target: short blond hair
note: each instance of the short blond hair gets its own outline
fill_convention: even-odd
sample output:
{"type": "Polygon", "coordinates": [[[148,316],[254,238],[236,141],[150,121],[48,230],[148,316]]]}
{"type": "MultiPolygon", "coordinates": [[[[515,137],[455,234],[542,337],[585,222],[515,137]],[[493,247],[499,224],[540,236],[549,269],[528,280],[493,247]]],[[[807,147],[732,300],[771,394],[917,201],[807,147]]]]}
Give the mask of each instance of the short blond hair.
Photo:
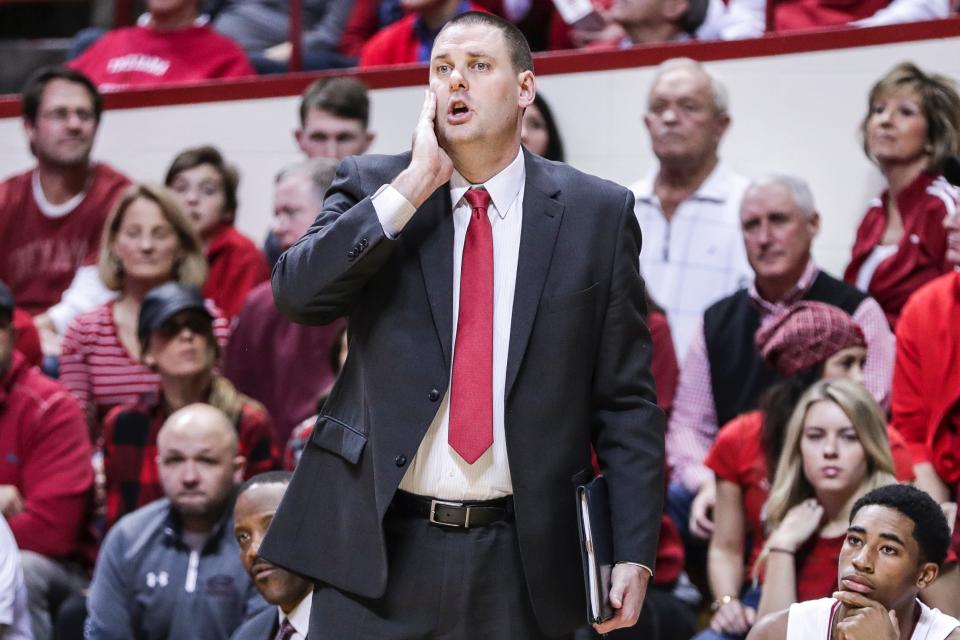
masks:
{"type": "Polygon", "coordinates": [[[176,263],[170,279],[199,288],[205,283],[208,268],[201,241],[175,199],[166,188],[157,185],[140,183],[130,186],[122,195],[109,215],[103,229],[98,259],[98,268],[100,276],[105,286],[114,291],[122,291],[125,281],[125,275],[121,264],[111,249],[126,213],[132,203],[139,199],[145,199],[158,205],[165,219],[173,228],[178,238],[183,254],[182,258],[176,263]]]}
{"type": "Polygon", "coordinates": [[[927,74],[911,62],[904,62],[897,65],[873,85],[868,96],[866,113],[860,125],[860,132],[863,149],[870,160],[876,162],[870,151],[867,130],[874,104],[880,96],[905,88],[912,89],[920,98],[921,108],[927,123],[928,170],[940,173],[947,158],[960,152],[960,97],[955,83],[948,77],[938,74],[927,74]]]}

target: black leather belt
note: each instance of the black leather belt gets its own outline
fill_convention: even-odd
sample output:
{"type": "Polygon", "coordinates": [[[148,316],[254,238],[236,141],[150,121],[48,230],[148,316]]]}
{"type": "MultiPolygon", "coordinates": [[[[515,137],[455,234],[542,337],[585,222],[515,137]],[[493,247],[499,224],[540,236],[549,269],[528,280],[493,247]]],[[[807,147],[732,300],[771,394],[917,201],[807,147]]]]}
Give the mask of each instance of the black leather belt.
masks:
{"type": "Polygon", "coordinates": [[[486,501],[469,501],[463,502],[449,501],[397,491],[391,506],[400,513],[427,518],[431,524],[439,526],[464,529],[485,526],[499,521],[512,520],[514,511],[512,496],[486,501]]]}

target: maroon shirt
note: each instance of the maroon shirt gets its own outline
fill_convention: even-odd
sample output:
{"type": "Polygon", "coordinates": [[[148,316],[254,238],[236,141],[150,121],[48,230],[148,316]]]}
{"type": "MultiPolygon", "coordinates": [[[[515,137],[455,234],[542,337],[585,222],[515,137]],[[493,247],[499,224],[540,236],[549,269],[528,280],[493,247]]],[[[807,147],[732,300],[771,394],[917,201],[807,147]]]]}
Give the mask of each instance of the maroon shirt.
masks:
{"type": "Polygon", "coordinates": [[[52,219],[42,213],[33,196],[33,169],[0,182],[0,277],[12,290],[18,306],[35,316],[60,301],[63,292],[70,284],[78,267],[96,263],[103,224],[118,198],[130,183],[128,179],[107,165],[101,163],[92,166],[92,179],[84,197],[69,214],[52,219]]]}
{"type": "Polygon", "coordinates": [[[237,317],[222,363],[223,374],[242,392],[260,401],[273,418],[277,442],[286,444],[295,426],[305,419],[317,413],[319,401],[328,391],[335,379],[329,355],[344,328],[342,319],[325,326],[309,326],[293,323],[281,314],[274,304],[271,284],[267,282],[255,288],[248,297],[247,303],[237,317]]]}

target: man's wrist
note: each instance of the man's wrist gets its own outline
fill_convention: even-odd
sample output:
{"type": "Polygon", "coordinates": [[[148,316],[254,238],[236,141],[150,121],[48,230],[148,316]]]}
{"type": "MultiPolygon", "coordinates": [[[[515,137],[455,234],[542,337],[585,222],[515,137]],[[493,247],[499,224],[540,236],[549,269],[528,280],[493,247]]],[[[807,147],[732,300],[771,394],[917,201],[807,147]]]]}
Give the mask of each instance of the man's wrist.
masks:
{"type": "Polygon", "coordinates": [[[614,564],[619,565],[624,564],[634,566],[644,570],[648,573],[652,580],[654,574],[652,569],[647,566],[643,564],[630,561],[619,561],[614,564]]]}
{"type": "Polygon", "coordinates": [[[398,174],[391,184],[415,209],[420,207],[436,189],[433,185],[433,174],[412,164],[398,174]]]}

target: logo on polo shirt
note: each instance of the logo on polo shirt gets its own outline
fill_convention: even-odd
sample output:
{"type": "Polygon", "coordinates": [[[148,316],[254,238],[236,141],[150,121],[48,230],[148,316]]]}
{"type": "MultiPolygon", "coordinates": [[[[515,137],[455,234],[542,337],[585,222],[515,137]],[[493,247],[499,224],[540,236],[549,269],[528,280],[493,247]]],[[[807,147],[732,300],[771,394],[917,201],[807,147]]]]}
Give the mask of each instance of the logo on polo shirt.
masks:
{"type": "Polygon", "coordinates": [[[169,578],[167,571],[160,571],[156,573],[152,572],[147,572],[146,580],[147,586],[152,589],[158,586],[162,588],[168,586],[169,578]]]}

